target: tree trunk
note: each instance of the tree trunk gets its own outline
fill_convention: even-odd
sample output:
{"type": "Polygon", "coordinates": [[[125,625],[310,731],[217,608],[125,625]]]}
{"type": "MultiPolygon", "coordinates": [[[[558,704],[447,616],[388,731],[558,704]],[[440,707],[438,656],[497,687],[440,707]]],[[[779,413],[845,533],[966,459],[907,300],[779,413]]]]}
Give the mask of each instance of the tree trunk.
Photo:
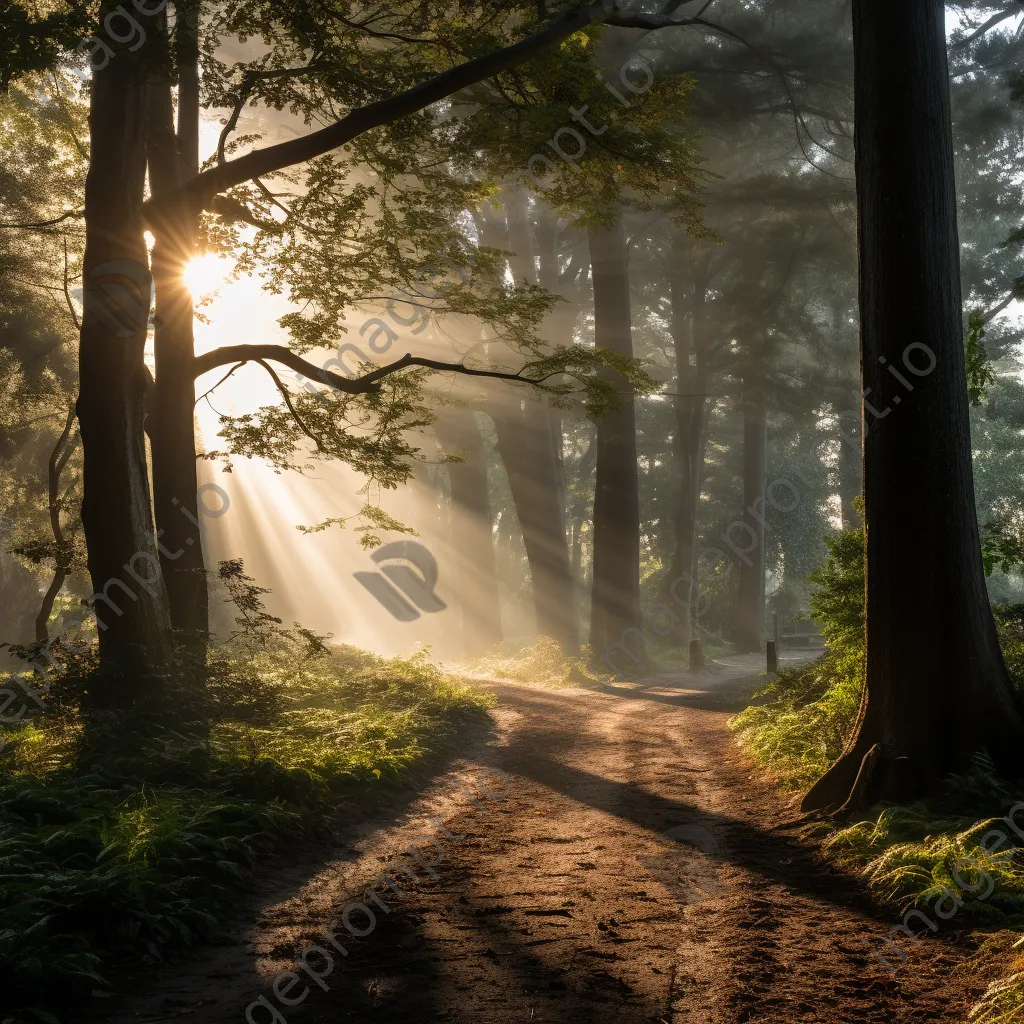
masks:
{"type": "Polygon", "coordinates": [[[707,381],[705,323],[706,292],[709,260],[705,258],[692,267],[693,282],[688,288],[684,240],[678,233],[674,236],[671,274],[672,334],[676,360],[676,395],[674,399],[675,427],[674,449],[679,487],[679,500],[675,520],[674,552],[664,600],[669,604],[682,602],[683,608],[674,638],[677,647],[687,647],[690,639],[691,615],[699,595],[696,558],[699,504],[703,475],[704,440],[707,404],[707,381]]]}
{"type": "Polygon", "coordinates": [[[464,655],[476,658],[501,643],[503,636],[500,610],[487,471],[487,454],[473,411],[445,410],[439,416],[434,428],[445,454],[462,456],[464,462],[448,464],[451,493],[451,522],[452,546],[461,580],[460,599],[464,655]]]}
{"type": "Polygon", "coordinates": [[[744,407],[743,510],[742,521],[745,527],[740,543],[743,553],[740,557],[740,571],[736,618],[736,648],[738,653],[761,652],[765,594],[764,503],[766,467],[766,414],[762,395],[753,395],[744,407]]]}
{"type": "MultiPolygon", "coordinates": [[[[208,594],[198,503],[194,413],[195,395],[193,298],[184,280],[184,270],[195,249],[198,224],[196,216],[178,213],[174,219],[154,226],[153,270],[156,293],[155,359],[156,377],[149,427],[152,451],[155,516],[160,538],[160,555],[168,593],[171,622],[177,638],[198,663],[203,660],[205,638],[209,629],[208,594]]],[[[150,85],[150,183],[154,198],[168,194],[194,174],[198,148],[198,91],[193,87],[194,63],[180,68],[179,123],[183,132],[175,133],[170,82],[160,82],[150,85]]],[[[179,4],[178,47],[188,55],[193,53],[188,6],[179,4]]]]}
{"type": "Polygon", "coordinates": [[[75,409],[70,409],[63,429],[51,452],[48,462],[48,511],[52,536],[54,541],[54,575],[44,596],[35,624],[35,636],[38,643],[48,640],[48,623],[55,602],[67,578],[72,553],[60,521],[61,503],[60,481],[62,473],[77,441],[72,436],[75,419],[75,409]]]}
{"type": "Polygon", "coordinates": [[[578,600],[585,592],[583,526],[590,521],[589,509],[590,499],[583,482],[588,482],[595,468],[596,454],[596,440],[591,438],[576,471],[576,478],[581,484],[576,490],[575,499],[566,512],[572,531],[572,537],[570,561],[574,592],[578,600]]]}
{"type": "MultiPolygon", "coordinates": [[[[640,525],[635,410],[634,399],[621,375],[614,375],[622,393],[622,409],[597,419],[592,592],[590,645],[599,658],[611,644],[623,642],[623,633],[640,625],[639,573],[639,541],[640,525]]],[[[594,227],[589,230],[594,306],[596,346],[629,356],[633,355],[628,250],[621,216],[609,227],[594,227]]],[[[643,659],[644,652],[633,642],[634,656],[643,659]]]]}
{"type": "Polygon", "coordinates": [[[519,408],[492,411],[500,454],[504,463],[530,567],[537,633],[554,638],[567,650],[575,652],[579,645],[579,633],[569,549],[564,524],[564,509],[561,502],[561,487],[546,406],[533,401],[520,399],[519,408]]]}
{"type": "MultiPolygon", "coordinates": [[[[151,287],[142,217],[146,161],[146,71],[136,55],[119,54],[93,74],[90,119],[91,152],[86,187],[86,249],[84,263],[84,309],[80,350],[80,392],[77,404],[84,455],[82,517],[98,622],[101,663],[107,676],[151,674],[165,664],[169,655],[167,602],[154,543],[144,432],[145,403],[149,377],[144,360],[151,287]]],[[[90,696],[98,704],[116,702],[119,696],[97,684],[90,696]]]]}
{"type": "Polygon", "coordinates": [[[881,6],[872,0],[854,0],[856,133],[863,385],[870,408],[864,447],[866,526],[866,686],[858,724],[846,752],[803,800],[806,809],[843,805],[851,809],[886,799],[904,801],[931,793],[949,773],[965,769],[975,752],[985,749],[1001,772],[1016,777],[1024,766],[1024,711],[1008,680],[985,588],[975,510],[964,352],[952,139],[943,4],[936,0],[901,0],[881,6]]]}

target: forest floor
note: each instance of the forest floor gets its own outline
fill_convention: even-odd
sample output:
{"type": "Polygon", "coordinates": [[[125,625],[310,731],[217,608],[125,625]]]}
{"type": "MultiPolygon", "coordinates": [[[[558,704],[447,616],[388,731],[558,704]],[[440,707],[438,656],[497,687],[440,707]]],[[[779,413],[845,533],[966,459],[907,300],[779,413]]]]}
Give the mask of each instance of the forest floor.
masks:
{"type": "MultiPolygon", "coordinates": [[[[949,924],[915,944],[899,937],[907,961],[880,946],[899,918],[873,906],[857,882],[833,870],[798,833],[798,813],[770,782],[759,778],[725,724],[748,701],[758,662],[725,658],[714,670],[698,675],[673,673],[593,691],[490,683],[498,698],[494,728],[413,800],[338,826],[332,839],[298,846],[258,873],[254,891],[220,941],[189,959],[123,979],[129,996],[98,993],[85,1019],[115,1023],[184,1020],[198,1024],[249,1024],[444,1021],[477,1024],[505,1022],[645,1022],[666,1024],[959,1022],[991,978],[967,965],[979,939],[949,924]],[[373,932],[360,940],[334,925],[346,955],[333,951],[333,969],[312,945],[330,948],[324,933],[352,900],[365,900],[379,918],[373,932]],[[377,887],[388,914],[363,893],[384,865],[416,841],[422,842],[417,880],[396,876],[404,898],[377,887]],[[463,785],[484,778],[496,798],[471,801],[463,785]],[[423,866],[438,858],[431,837],[444,844],[444,860],[433,876],[423,866]],[[282,977],[305,951],[310,970],[282,977]],[[880,949],[895,966],[892,972],[871,951],[880,949]]],[[[369,930],[365,912],[350,913],[353,930],[369,930]]]]}

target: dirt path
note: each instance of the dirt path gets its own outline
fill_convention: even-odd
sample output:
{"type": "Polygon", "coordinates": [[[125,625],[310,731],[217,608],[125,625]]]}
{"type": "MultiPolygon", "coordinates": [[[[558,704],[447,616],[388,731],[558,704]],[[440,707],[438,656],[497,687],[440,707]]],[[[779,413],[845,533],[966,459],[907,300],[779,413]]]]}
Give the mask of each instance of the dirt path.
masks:
{"type": "Polygon", "coordinates": [[[394,825],[370,820],[314,872],[308,855],[268,882],[236,938],[204,951],[200,960],[167,967],[112,1014],[90,1016],[117,1022],[183,1019],[210,1024],[275,1021],[340,1022],[646,1022],[667,1024],[957,1022],[984,982],[955,969],[968,953],[953,929],[906,947],[909,958],[893,975],[871,952],[897,921],[874,915],[854,885],[822,866],[794,836],[792,816],[772,787],[758,781],[724,725],[729,713],[742,706],[751,665],[736,659],[722,672],[695,678],[665,677],[597,692],[498,685],[497,736],[436,782],[394,825]],[[364,896],[367,885],[418,837],[420,864],[400,857],[408,871],[390,873],[403,899],[383,886],[364,896]],[[274,978],[305,952],[309,971],[274,978]],[[435,867],[434,838],[444,846],[444,862],[435,867]],[[336,922],[347,908],[350,931],[336,922]]]}

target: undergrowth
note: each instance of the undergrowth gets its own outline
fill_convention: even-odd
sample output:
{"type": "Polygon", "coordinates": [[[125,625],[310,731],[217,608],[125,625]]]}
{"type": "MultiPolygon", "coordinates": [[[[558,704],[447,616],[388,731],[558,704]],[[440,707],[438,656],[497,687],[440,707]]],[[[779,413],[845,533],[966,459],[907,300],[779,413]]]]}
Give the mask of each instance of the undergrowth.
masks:
{"type": "MultiPolygon", "coordinates": [[[[1012,973],[990,985],[980,1000],[971,1010],[968,1017],[968,1024],[1019,1024],[1024,1017],[1024,952],[1014,962],[1012,973]]],[[[1015,944],[1015,948],[1024,948],[1024,937],[1015,944]]]]}
{"type": "MultiPolygon", "coordinates": [[[[990,761],[982,753],[964,775],[950,778],[935,798],[905,806],[876,807],[872,817],[837,830],[832,820],[808,827],[822,839],[825,853],[845,868],[858,873],[873,896],[902,916],[912,910],[933,916],[938,925],[954,914],[959,921],[1019,928],[1024,917],[1024,810],[1020,795],[1000,781],[990,761]]],[[[819,586],[811,601],[812,615],[820,623],[826,643],[826,655],[810,665],[782,671],[755,695],[757,701],[729,722],[753,757],[790,789],[805,788],[818,779],[840,755],[856,721],[861,702],[864,664],[864,539],[862,530],[847,530],[826,541],[828,553],[824,564],[809,578],[819,586]]],[[[1024,1019],[1024,958],[1019,959],[1010,976],[992,984],[969,1016],[969,1024],[1020,1024],[1024,1019]]],[[[1011,679],[1024,696],[1024,605],[994,609],[1000,642],[1011,679]]]]}
{"type": "Polygon", "coordinates": [[[343,802],[372,799],[386,787],[410,784],[431,756],[450,748],[470,724],[481,721],[489,698],[456,682],[421,657],[385,659],[351,647],[331,646],[304,630],[283,630],[258,602],[259,589],[238,570],[233,583],[257,605],[235,621],[241,627],[212,651],[200,708],[156,724],[139,716],[107,715],[84,720],[74,699],[82,690],[81,679],[56,679],[47,712],[1,732],[7,743],[0,761],[0,975],[3,979],[3,1021],[55,1021],[54,1015],[109,984],[113,965],[160,960],[167,952],[215,934],[218,919],[233,905],[252,865],[273,845],[314,829],[343,802]]]}
{"type": "Polygon", "coordinates": [[[802,788],[817,780],[838,757],[857,716],[861,696],[864,656],[864,570],[862,530],[846,530],[825,541],[828,553],[825,562],[808,579],[818,587],[811,599],[812,616],[819,623],[826,646],[826,655],[811,664],[779,671],[776,677],[754,695],[759,700],[729,721],[755,759],[777,776],[784,788],[802,788]]]}
{"type": "Polygon", "coordinates": [[[584,647],[579,655],[570,654],[553,638],[539,637],[533,644],[517,649],[502,644],[494,653],[470,665],[470,671],[475,675],[554,688],[595,688],[609,683],[614,677],[604,669],[596,667],[589,654],[589,648],[584,647]]]}
{"type": "Polygon", "coordinates": [[[1007,818],[1020,803],[1012,791],[997,777],[987,756],[978,754],[969,772],[950,778],[935,798],[905,806],[884,806],[870,819],[859,821],[837,831],[832,824],[821,826],[829,833],[823,844],[826,852],[837,861],[859,871],[875,898],[904,912],[912,908],[925,909],[949,891],[965,901],[961,913],[979,920],[1006,921],[1024,913],[1024,839],[1019,831],[1024,824],[1024,814],[1019,810],[1007,818]]]}

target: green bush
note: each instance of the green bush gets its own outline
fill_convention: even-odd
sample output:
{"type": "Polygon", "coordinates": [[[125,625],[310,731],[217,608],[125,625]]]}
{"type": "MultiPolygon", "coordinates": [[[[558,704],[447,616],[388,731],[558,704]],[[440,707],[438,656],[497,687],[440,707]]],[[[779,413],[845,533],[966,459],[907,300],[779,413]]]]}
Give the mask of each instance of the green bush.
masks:
{"type": "Polygon", "coordinates": [[[996,606],[994,610],[1000,644],[1006,665],[1012,681],[1020,693],[1024,698],[1024,605],[996,606]]]}
{"type": "MultiPolygon", "coordinates": [[[[864,530],[843,530],[825,541],[828,553],[824,562],[808,579],[818,587],[811,597],[812,617],[819,623],[828,651],[816,663],[778,672],[777,678],[757,692],[758,703],[744,710],[730,722],[754,757],[778,776],[786,787],[803,787],[818,779],[840,754],[856,720],[860,704],[864,666],[864,530]]],[[[994,608],[1000,642],[1011,678],[1024,697],[1024,605],[994,608]]]]}
{"type": "Polygon", "coordinates": [[[782,671],[755,695],[759,701],[733,718],[729,723],[758,762],[770,769],[787,788],[805,787],[817,779],[838,757],[857,716],[861,698],[864,657],[864,535],[862,529],[842,531],[825,540],[828,557],[808,579],[818,587],[810,601],[813,618],[819,623],[827,648],[826,654],[814,663],[782,671]]]}

